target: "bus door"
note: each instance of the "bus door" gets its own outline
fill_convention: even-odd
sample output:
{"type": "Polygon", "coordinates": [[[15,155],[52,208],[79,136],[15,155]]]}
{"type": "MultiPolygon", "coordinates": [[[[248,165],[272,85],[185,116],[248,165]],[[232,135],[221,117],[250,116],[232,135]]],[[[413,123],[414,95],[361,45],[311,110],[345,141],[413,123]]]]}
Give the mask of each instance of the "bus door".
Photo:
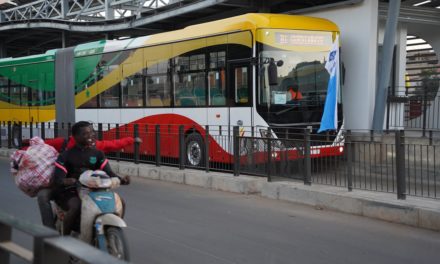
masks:
{"type": "Polygon", "coordinates": [[[229,122],[231,134],[233,126],[239,126],[241,135],[250,136],[250,129],[253,125],[252,106],[252,85],[251,78],[252,77],[250,61],[235,63],[229,63],[228,84],[228,97],[231,101],[228,103],[229,109],[229,114],[230,118],[229,122]]]}

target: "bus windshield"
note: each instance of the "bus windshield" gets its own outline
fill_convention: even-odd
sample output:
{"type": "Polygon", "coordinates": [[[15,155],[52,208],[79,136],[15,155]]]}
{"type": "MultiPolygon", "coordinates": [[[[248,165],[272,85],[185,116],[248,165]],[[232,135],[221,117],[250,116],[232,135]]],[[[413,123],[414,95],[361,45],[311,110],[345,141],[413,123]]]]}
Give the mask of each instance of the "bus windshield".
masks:
{"type": "Polygon", "coordinates": [[[263,35],[273,38],[259,45],[259,53],[258,96],[257,103],[259,110],[266,113],[261,113],[268,123],[272,125],[302,125],[320,122],[327,92],[327,88],[330,75],[325,68],[325,64],[331,47],[332,39],[332,32],[321,32],[312,34],[306,31],[296,31],[292,30],[279,33],[271,31],[263,35]],[[276,67],[276,77],[270,68],[271,68],[276,67]]]}
{"type": "Polygon", "coordinates": [[[263,72],[260,76],[260,97],[259,104],[289,104],[296,100],[310,101],[310,103],[317,104],[324,98],[326,93],[329,75],[324,66],[325,62],[326,52],[317,52],[305,54],[291,51],[264,51],[260,53],[261,59],[272,58],[277,62],[281,60],[284,65],[277,67],[278,76],[277,77],[277,84],[269,83],[268,72],[268,67],[262,67],[263,72]]]}

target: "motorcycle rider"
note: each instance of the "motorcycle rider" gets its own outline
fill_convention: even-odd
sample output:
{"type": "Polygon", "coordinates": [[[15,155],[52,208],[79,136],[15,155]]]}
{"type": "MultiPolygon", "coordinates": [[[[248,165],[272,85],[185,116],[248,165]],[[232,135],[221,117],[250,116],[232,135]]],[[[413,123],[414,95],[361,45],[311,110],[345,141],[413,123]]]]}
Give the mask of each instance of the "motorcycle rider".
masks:
{"type": "MultiPolygon", "coordinates": [[[[38,204],[43,225],[55,229],[55,223],[50,201],[54,199],[54,186],[50,186],[50,187],[39,190],[37,197],[38,204]]],[[[143,141],[139,138],[125,137],[120,139],[112,140],[95,140],[95,132],[91,123],[90,126],[93,132],[92,145],[99,150],[103,151],[104,153],[108,152],[117,151],[124,147],[132,145],[135,141],[140,143],[143,141]]],[[[45,143],[55,148],[57,151],[62,153],[64,150],[68,150],[76,145],[74,137],[70,136],[66,142],[65,138],[60,137],[53,139],[46,139],[45,143]]],[[[26,149],[27,147],[22,148],[26,149]]]]}
{"type": "Polygon", "coordinates": [[[81,210],[81,202],[76,188],[79,177],[84,170],[103,170],[111,177],[118,177],[122,184],[129,184],[130,180],[129,176],[120,177],[113,172],[103,152],[93,147],[94,139],[94,133],[90,123],[85,121],[79,121],[72,126],[72,135],[75,139],[76,145],[60,154],[55,164],[54,180],[56,201],[66,212],[64,219],[64,223],[63,234],[70,234],[79,218],[81,210]]]}

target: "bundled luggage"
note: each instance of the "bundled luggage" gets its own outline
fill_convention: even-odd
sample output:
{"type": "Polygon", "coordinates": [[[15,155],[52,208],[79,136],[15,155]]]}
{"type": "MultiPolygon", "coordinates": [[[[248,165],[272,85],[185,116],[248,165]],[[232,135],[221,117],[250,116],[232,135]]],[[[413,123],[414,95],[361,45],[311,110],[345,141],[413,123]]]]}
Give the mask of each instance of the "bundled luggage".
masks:
{"type": "Polygon", "coordinates": [[[34,198],[40,189],[50,186],[52,180],[55,167],[54,164],[58,156],[58,152],[51,146],[44,143],[44,140],[39,137],[33,137],[30,141],[30,146],[25,150],[16,150],[11,156],[11,172],[15,179],[15,182],[19,188],[21,190],[29,196],[34,198]]]}

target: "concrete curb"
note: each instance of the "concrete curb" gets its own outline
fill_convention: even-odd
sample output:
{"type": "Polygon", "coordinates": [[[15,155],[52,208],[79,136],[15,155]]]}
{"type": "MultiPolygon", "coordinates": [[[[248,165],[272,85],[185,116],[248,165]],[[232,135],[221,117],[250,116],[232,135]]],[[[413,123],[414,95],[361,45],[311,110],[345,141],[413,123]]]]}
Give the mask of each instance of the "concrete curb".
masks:
{"type": "MultiPolygon", "coordinates": [[[[373,218],[395,223],[399,223],[416,227],[440,231],[440,201],[436,200],[413,197],[409,197],[405,200],[397,200],[396,195],[391,193],[381,193],[370,191],[355,190],[351,192],[339,187],[319,185],[315,184],[308,186],[300,182],[267,182],[265,178],[260,177],[244,176],[234,177],[231,173],[209,172],[187,169],[183,170],[173,167],[158,166],[147,164],[135,164],[131,162],[111,161],[111,166],[114,171],[122,175],[126,175],[153,180],[158,180],[235,193],[258,195],[267,198],[297,203],[330,210],[373,218]]],[[[9,157],[14,150],[0,148],[0,156],[9,157]]]]}

